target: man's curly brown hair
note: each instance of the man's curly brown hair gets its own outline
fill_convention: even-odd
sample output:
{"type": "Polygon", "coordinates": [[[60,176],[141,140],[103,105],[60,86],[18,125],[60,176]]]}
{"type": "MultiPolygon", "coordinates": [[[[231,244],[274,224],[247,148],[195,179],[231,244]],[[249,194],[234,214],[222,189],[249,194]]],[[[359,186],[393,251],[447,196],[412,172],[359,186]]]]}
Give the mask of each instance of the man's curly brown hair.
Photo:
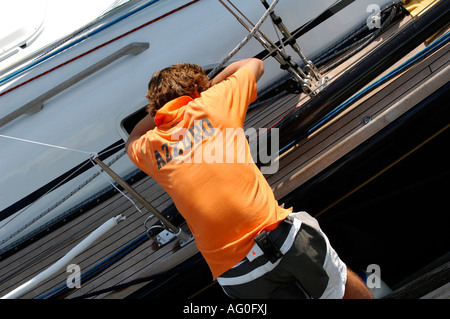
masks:
{"type": "Polygon", "coordinates": [[[150,101],[147,107],[147,111],[151,116],[155,116],[156,112],[168,102],[178,97],[187,95],[192,96],[197,88],[199,94],[207,89],[211,86],[211,82],[203,68],[199,65],[188,63],[178,63],[159,71],[154,74],[148,85],[148,92],[146,97],[150,101]]]}

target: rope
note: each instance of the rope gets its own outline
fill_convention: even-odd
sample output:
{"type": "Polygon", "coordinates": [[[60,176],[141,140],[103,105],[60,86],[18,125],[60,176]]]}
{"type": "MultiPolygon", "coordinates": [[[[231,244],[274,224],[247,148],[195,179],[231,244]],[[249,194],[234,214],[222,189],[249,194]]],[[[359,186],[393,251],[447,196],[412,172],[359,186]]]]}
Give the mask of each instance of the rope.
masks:
{"type": "MultiPolygon", "coordinates": [[[[89,152],[72,148],[51,144],[35,141],[27,139],[9,136],[1,134],[0,133],[0,137],[13,140],[41,146],[53,148],[63,150],[75,152],[83,154],[87,154],[91,157],[92,152],[89,152]]],[[[3,239],[0,243],[0,246],[6,242],[28,227],[37,220],[44,216],[47,213],[45,213],[40,216],[35,217],[32,221],[24,225],[11,235],[7,238],[3,239]]],[[[5,225],[11,222],[20,215],[27,209],[32,205],[30,205],[24,209],[21,213],[10,219],[5,225]]],[[[54,188],[48,192],[40,197],[41,198],[56,188],[54,188]]]]}
{"type": "Polygon", "coordinates": [[[100,175],[102,175],[117,191],[134,205],[135,208],[141,213],[143,213],[132,199],[128,196],[121,190],[116,186],[116,183],[114,183],[103,174],[101,174],[102,172],[102,170],[96,165],[95,164],[93,160],[94,157],[91,156],[89,159],[96,169],[100,175]]]}
{"type": "MultiPolygon", "coordinates": [[[[219,69],[234,55],[240,50],[259,29],[261,25],[273,9],[279,0],[275,0],[270,7],[265,13],[252,30],[236,48],[228,54],[227,58],[223,60],[221,64],[216,67],[210,74],[213,74],[219,69]]],[[[97,153],[89,152],[66,147],[44,143],[25,139],[2,135],[0,137],[6,138],[19,141],[26,142],[38,145],[76,152],[89,155],[90,160],[99,173],[94,176],[103,173],[92,160],[92,156],[97,157],[98,155],[97,153]]],[[[127,196],[112,183],[109,179],[107,179],[110,184],[117,190],[134,205],[139,212],[141,211],[131,199],[127,196]]],[[[122,287],[139,282],[147,281],[153,279],[154,275],[149,277],[140,279],[136,281],[133,281],[122,286],[122,287]]],[[[112,288],[111,290],[118,289],[121,285],[112,288]]],[[[86,297],[87,295],[83,296],[86,297]]]]}
{"type": "Polygon", "coordinates": [[[371,42],[380,34],[384,31],[386,26],[390,24],[394,18],[397,12],[397,6],[393,5],[387,18],[383,23],[381,27],[371,34],[366,36],[347,47],[343,49],[324,59],[326,61],[322,61],[319,63],[324,64],[333,58],[361,44],[358,48],[350,52],[336,61],[320,70],[321,73],[326,73],[331,69],[342,63],[349,58],[359,52],[364,48],[371,42]]]}
{"type": "MultiPolygon", "coordinates": [[[[25,224],[0,242],[0,245],[2,245],[8,241],[16,236],[24,230],[43,217],[58,207],[86,186],[98,176],[101,172],[97,171],[77,187],[57,202],[32,219],[32,220],[25,224]]],[[[41,196],[37,199],[31,204],[25,208],[18,214],[5,223],[5,226],[15,219],[24,213],[35,203],[45,196],[50,193],[57,188],[67,180],[70,176],[64,180],[53,188],[41,196]]],[[[125,151],[118,155],[107,164],[110,166],[119,159],[125,154],[125,151]]],[[[17,245],[17,242],[15,242],[0,250],[0,255],[5,251],[9,250],[13,246],[17,245]]],[[[50,220],[50,221],[46,223],[44,228],[48,228],[49,224],[53,224],[54,220],[50,220]]],[[[61,218],[56,218],[57,221],[61,218]]],[[[72,174],[76,174],[78,170],[77,171],[72,174]]],[[[23,240],[19,240],[20,243],[23,240]]]]}
{"type": "MultiPolygon", "coordinates": [[[[280,151],[279,149],[279,154],[286,150],[294,144],[298,142],[299,140],[303,139],[306,134],[310,133],[326,120],[330,118],[330,113],[322,120],[312,128],[305,133],[300,136],[284,147],[280,151]]],[[[297,103],[290,111],[283,116],[275,123],[270,126],[267,130],[268,131],[273,128],[279,125],[288,118],[303,104],[297,103]]],[[[389,9],[391,9],[390,22],[390,23],[395,15],[392,11],[397,12],[397,7],[394,5],[388,5],[385,9],[381,10],[384,12],[389,9]]],[[[319,54],[319,58],[325,56],[333,51],[335,46],[331,47],[331,48],[326,50],[319,54]]],[[[347,102],[353,101],[356,99],[352,98],[347,101],[343,103],[335,109],[341,109],[348,104],[347,102]]],[[[341,51],[341,53],[349,49],[350,48],[354,47],[353,43],[352,45],[341,51]]],[[[365,46],[376,37],[374,37],[364,43],[365,46]]],[[[381,80],[379,80],[370,87],[373,87],[379,84],[381,80]]],[[[385,20],[381,29],[388,24],[385,20]]],[[[396,73],[394,71],[389,74],[393,77],[396,73]]],[[[358,33],[358,29],[350,34],[358,33]]],[[[431,45],[427,48],[424,50],[430,50],[431,45]]],[[[410,65],[406,61],[403,66],[404,68],[406,64],[410,65]]],[[[317,61],[317,56],[312,60],[317,61]]],[[[376,30],[378,36],[380,30],[376,30]]],[[[348,58],[352,53],[351,53],[345,57],[348,58]]],[[[341,58],[340,61],[343,62],[344,58],[341,58]]],[[[359,44],[363,41],[358,41],[359,44]]],[[[344,37],[345,40],[348,36],[344,37]]],[[[340,47],[340,44],[336,45],[340,47]]],[[[386,76],[382,79],[384,79],[388,76],[386,76]]],[[[335,112],[333,110],[333,115],[335,112]]],[[[323,70],[320,71],[323,72],[323,70]]],[[[358,95],[361,96],[361,94],[358,95]]]]}
{"type": "MultiPolygon", "coordinates": [[[[48,209],[35,217],[7,237],[4,238],[0,243],[2,245],[19,234],[26,229],[46,215],[76,193],[81,189],[88,184],[99,175],[102,175],[106,180],[109,183],[123,196],[132,203],[135,208],[141,213],[142,212],[133,200],[117,187],[112,181],[102,174],[103,171],[94,163],[92,159],[99,156],[94,152],[89,152],[72,148],[46,143],[20,138],[9,136],[4,135],[0,134],[0,137],[32,144],[63,150],[75,152],[89,155],[89,159],[94,167],[98,173],[93,175],[77,188],[66,196],[64,198],[48,209]]],[[[9,220],[7,223],[8,224],[16,218],[24,213],[31,205],[9,220]]],[[[123,151],[121,155],[120,153],[113,162],[117,161],[121,157],[127,152],[123,151]]],[[[55,189],[54,188],[48,192],[40,197],[39,196],[38,201],[40,199],[55,189]]],[[[109,163],[110,166],[112,163],[109,163]]]]}
{"type": "MultiPolygon", "coordinates": [[[[273,2],[250,32],[227,56],[224,60],[215,67],[208,75],[209,79],[216,75],[217,71],[221,68],[240,50],[255,34],[258,31],[262,24],[273,10],[279,1],[280,0],[274,0],[273,2]]],[[[227,5],[222,2],[224,1],[219,0],[219,2],[223,5],[231,12],[231,11],[227,5]]]]}
{"type": "Polygon", "coordinates": [[[90,156],[91,154],[95,154],[95,153],[71,148],[45,143],[31,140],[20,138],[9,136],[4,135],[0,134],[0,137],[14,140],[43,146],[60,149],[70,151],[76,152],[84,154],[88,154],[90,156]]]}

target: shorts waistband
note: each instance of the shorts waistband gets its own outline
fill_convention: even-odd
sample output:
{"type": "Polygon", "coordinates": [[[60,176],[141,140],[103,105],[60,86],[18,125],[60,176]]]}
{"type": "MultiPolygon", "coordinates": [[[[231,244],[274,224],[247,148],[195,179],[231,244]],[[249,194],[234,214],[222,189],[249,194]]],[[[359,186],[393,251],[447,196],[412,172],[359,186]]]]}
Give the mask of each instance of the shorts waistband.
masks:
{"type": "MultiPolygon", "coordinates": [[[[278,260],[274,263],[270,262],[256,243],[255,243],[250,251],[242,261],[217,278],[217,281],[222,285],[235,285],[245,283],[257,278],[268,272],[277,266],[281,259],[278,260]]],[[[301,220],[289,216],[279,224],[277,228],[268,233],[269,237],[278,249],[284,254],[290,249],[301,226],[301,220]]]]}

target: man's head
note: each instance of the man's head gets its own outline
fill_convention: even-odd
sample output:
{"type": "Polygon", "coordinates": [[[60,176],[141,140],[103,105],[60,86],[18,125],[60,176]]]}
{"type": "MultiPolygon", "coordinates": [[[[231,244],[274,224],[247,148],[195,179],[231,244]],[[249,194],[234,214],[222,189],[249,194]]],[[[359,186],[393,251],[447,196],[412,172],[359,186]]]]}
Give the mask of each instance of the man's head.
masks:
{"type": "Polygon", "coordinates": [[[161,70],[154,74],[148,85],[148,90],[147,99],[149,99],[149,104],[146,109],[151,116],[155,116],[156,112],[168,102],[178,97],[187,95],[193,97],[208,89],[211,85],[211,82],[203,69],[198,65],[187,63],[179,63],[161,70]]]}

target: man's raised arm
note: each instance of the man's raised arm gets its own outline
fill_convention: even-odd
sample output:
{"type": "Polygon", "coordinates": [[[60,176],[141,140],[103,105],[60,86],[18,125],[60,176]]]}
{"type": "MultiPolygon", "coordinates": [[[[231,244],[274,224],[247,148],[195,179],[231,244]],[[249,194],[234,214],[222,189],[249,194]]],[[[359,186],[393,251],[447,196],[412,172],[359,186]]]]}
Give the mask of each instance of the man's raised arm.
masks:
{"type": "Polygon", "coordinates": [[[211,86],[221,82],[233,74],[238,70],[243,67],[247,67],[251,69],[255,76],[256,82],[260,79],[264,72],[264,64],[262,60],[253,58],[237,61],[233,63],[228,66],[221,72],[217,76],[212,79],[211,86]]]}

